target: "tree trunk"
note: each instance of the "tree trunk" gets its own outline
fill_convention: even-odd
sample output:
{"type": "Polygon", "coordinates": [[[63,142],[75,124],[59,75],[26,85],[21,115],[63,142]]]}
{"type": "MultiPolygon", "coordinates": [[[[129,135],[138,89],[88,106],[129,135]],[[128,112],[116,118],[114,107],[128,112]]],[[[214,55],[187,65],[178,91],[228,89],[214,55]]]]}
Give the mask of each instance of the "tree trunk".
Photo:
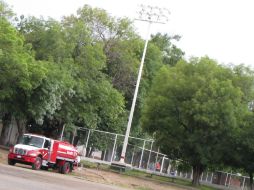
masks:
{"type": "Polygon", "coordinates": [[[73,145],[76,147],[77,146],[80,139],[79,136],[75,136],[74,139],[73,145]]]}
{"type": "Polygon", "coordinates": [[[86,147],[86,152],[85,157],[88,157],[89,156],[90,148],[91,147],[86,147]]]}
{"type": "Polygon", "coordinates": [[[250,190],[253,190],[253,173],[251,172],[249,173],[250,179],[250,190]]]}
{"type": "Polygon", "coordinates": [[[3,125],[1,117],[0,119],[0,138],[2,134],[3,125]]]}
{"type": "Polygon", "coordinates": [[[104,158],[104,156],[106,152],[107,151],[103,150],[101,156],[101,160],[105,159],[104,158]]]}
{"type": "Polygon", "coordinates": [[[15,118],[17,125],[18,131],[18,135],[16,141],[17,142],[20,137],[25,133],[26,129],[26,120],[22,119],[19,119],[15,118]]]}
{"type": "Polygon", "coordinates": [[[91,157],[94,150],[94,148],[89,147],[87,148],[86,149],[86,157],[91,157]]]}
{"type": "Polygon", "coordinates": [[[2,119],[2,129],[0,139],[0,144],[5,145],[6,145],[5,142],[6,142],[8,137],[4,134],[6,134],[6,130],[8,130],[8,126],[10,125],[11,121],[11,114],[5,114],[3,118],[2,119]]]}
{"type": "Polygon", "coordinates": [[[202,165],[194,165],[193,168],[193,174],[192,185],[196,186],[200,185],[200,177],[203,171],[203,169],[202,165]]]}
{"type": "Polygon", "coordinates": [[[92,147],[90,150],[88,157],[91,157],[93,152],[94,152],[94,148],[92,147]]]}
{"type": "Polygon", "coordinates": [[[59,130],[58,135],[60,140],[63,140],[63,138],[65,130],[65,123],[61,123],[59,124],[61,129],[59,130]]]}
{"type": "Polygon", "coordinates": [[[68,142],[71,143],[72,143],[72,141],[74,134],[71,130],[69,133],[69,138],[68,142]]]}
{"type": "Polygon", "coordinates": [[[8,127],[4,124],[3,124],[2,129],[1,133],[2,131],[0,138],[0,143],[1,145],[5,145],[5,140],[6,142],[7,136],[5,134],[8,127]]]}

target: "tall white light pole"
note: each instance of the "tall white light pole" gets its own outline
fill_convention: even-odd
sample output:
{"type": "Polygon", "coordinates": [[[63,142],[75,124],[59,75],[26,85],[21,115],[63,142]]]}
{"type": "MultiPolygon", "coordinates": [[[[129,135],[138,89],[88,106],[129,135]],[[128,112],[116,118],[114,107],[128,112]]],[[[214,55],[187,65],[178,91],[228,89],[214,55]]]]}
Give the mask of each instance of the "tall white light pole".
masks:
{"type": "Polygon", "coordinates": [[[138,16],[137,20],[148,22],[148,29],[144,48],[140,66],[136,85],[134,94],[131,108],[129,116],[128,123],[126,131],[120,160],[119,162],[123,164],[126,162],[124,162],[128,141],[129,135],[133,117],[138,92],[142,73],[145,57],[148,43],[150,35],[150,27],[152,23],[157,23],[164,24],[168,21],[168,17],[170,13],[167,9],[156,7],[141,5],[140,4],[140,9],[138,12],[138,16]]]}

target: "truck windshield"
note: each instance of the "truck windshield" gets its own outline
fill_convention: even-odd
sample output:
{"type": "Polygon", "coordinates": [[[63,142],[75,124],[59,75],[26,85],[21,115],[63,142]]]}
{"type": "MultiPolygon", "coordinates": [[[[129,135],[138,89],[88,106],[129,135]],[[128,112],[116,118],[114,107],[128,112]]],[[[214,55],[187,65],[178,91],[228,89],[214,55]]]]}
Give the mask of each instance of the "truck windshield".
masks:
{"type": "Polygon", "coordinates": [[[19,144],[28,145],[40,148],[42,148],[42,147],[44,140],[44,139],[39,137],[33,136],[25,135],[20,139],[19,144]]]}

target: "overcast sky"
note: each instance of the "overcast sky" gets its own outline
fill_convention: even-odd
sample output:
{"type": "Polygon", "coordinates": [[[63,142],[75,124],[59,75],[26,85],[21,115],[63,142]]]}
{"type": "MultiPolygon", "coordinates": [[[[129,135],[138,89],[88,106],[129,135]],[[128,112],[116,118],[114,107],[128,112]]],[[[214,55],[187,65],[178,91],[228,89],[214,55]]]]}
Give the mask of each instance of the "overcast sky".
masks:
{"type": "MultiPolygon", "coordinates": [[[[164,25],[156,24],[152,25],[152,33],[161,32],[171,34],[178,34],[182,36],[181,41],[177,45],[184,50],[188,59],[191,56],[202,56],[207,55],[222,63],[228,64],[229,63],[250,65],[254,68],[254,0],[124,0],[37,0],[5,0],[6,3],[9,4],[18,15],[22,14],[27,15],[51,17],[59,20],[63,15],[75,14],[77,9],[85,4],[88,4],[94,7],[99,7],[106,10],[113,16],[125,16],[134,19],[139,4],[151,5],[169,9],[171,13],[169,22],[164,25]]],[[[139,21],[135,21],[135,25],[140,35],[144,36],[146,29],[146,24],[139,21]]]]}

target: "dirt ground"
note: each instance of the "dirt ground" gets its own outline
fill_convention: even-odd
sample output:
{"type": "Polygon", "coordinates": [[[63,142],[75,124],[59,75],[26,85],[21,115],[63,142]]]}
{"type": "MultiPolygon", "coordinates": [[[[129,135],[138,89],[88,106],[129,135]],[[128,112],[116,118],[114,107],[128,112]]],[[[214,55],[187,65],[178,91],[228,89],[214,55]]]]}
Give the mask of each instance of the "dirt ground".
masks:
{"type": "MultiPolygon", "coordinates": [[[[76,169],[71,175],[73,175],[77,178],[99,183],[114,185],[122,187],[129,189],[146,190],[180,190],[185,189],[187,188],[182,188],[167,184],[162,182],[152,181],[148,179],[143,179],[124,175],[112,172],[93,169],[81,168],[76,169]]],[[[7,157],[8,151],[6,150],[0,149],[0,163],[2,163],[7,164],[7,157]]]]}
{"type": "Polygon", "coordinates": [[[4,150],[0,148],[0,163],[4,163],[7,164],[7,158],[8,150],[4,150]]]}

